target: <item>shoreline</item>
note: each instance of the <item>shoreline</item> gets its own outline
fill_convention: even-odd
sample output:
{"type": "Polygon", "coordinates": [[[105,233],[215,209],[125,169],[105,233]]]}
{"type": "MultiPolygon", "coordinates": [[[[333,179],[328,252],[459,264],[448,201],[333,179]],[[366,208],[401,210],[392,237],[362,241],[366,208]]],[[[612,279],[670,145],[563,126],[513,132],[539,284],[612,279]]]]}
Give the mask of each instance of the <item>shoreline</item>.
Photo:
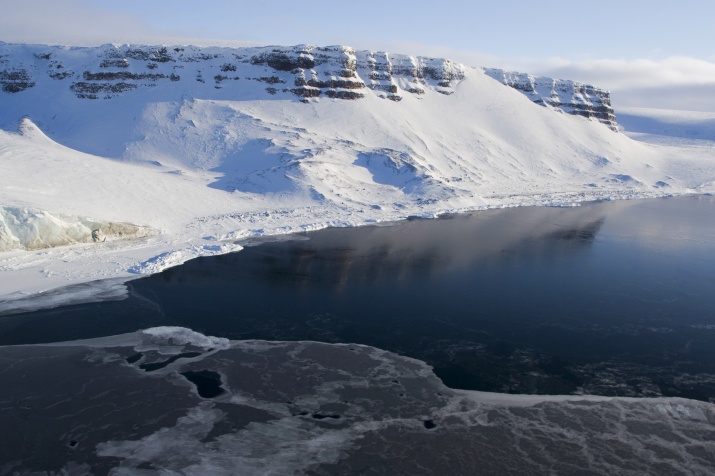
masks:
{"type": "MultiPolygon", "coordinates": [[[[66,305],[122,299],[127,295],[126,282],[161,272],[196,258],[238,252],[243,248],[242,242],[258,239],[279,239],[286,236],[329,228],[346,228],[368,226],[388,226],[412,219],[438,219],[442,216],[491,210],[527,207],[573,207],[588,203],[621,200],[641,200],[689,196],[712,196],[712,192],[647,192],[625,191],[618,194],[587,194],[583,192],[564,193],[561,197],[543,198],[535,194],[533,200],[431,211],[425,210],[396,219],[390,216],[379,218],[362,217],[363,221],[336,219],[317,223],[280,226],[257,231],[244,229],[225,232],[220,236],[186,238],[182,243],[163,233],[147,239],[126,240],[97,244],[82,243],[30,251],[16,250],[0,253],[0,280],[3,273],[35,274],[34,278],[26,278],[10,292],[0,292],[0,316],[52,308],[66,305]],[[127,252],[123,268],[99,269],[93,274],[87,271],[88,266],[105,264],[109,255],[127,252]],[[59,265],[62,269],[53,273],[42,273],[48,262],[59,265]],[[16,264],[3,264],[15,260],[16,264]],[[70,255],[74,261],[67,261],[70,255]],[[89,249],[91,254],[82,252],[89,249]]],[[[269,210],[260,214],[270,215],[274,211],[269,210]]]]}

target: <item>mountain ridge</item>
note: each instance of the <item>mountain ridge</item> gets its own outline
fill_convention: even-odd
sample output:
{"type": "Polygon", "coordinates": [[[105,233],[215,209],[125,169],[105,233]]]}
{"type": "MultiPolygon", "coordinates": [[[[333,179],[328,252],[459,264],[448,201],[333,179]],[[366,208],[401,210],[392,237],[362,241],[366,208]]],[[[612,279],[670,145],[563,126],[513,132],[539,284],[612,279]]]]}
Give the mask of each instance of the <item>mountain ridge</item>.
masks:
{"type": "MultiPolygon", "coordinates": [[[[218,47],[123,45],[108,44],[95,47],[69,47],[0,43],[0,87],[4,93],[17,94],[38,87],[51,88],[47,82],[38,85],[39,78],[44,75],[68,87],[79,99],[110,99],[137,89],[175,82],[194,81],[219,90],[232,81],[251,81],[263,83],[267,95],[292,94],[304,100],[321,97],[340,99],[361,99],[370,91],[382,98],[400,102],[406,94],[422,96],[427,90],[447,95],[453,94],[455,86],[464,79],[467,66],[447,59],[387,53],[383,51],[358,50],[340,45],[321,47],[309,45],[228,48],[218,47]]],[[[578,82],[532,76],[528,74],[485,68],[475,68],[506,85],[521,91],[536,103],[569,113],[595,118],[617,131],[617,125],[608,91],[578,82]]]]}

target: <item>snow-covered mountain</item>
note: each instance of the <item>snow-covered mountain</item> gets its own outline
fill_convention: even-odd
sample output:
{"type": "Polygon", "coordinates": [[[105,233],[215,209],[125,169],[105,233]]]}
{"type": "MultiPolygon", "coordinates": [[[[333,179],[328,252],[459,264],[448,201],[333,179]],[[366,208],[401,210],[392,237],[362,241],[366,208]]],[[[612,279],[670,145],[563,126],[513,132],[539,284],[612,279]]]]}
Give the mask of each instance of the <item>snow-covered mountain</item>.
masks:
{"type": "Polygon", "coordinates": [[[711,149],[642,143],[619,132],[608,92],[581,83],[465,66],[448,60],[357,50],[345,46],[221,48],[217,47],[109,45],[82,48],[0,43],[0,247],[16,250],[0,254],[0,271],[3,284],[1,295],[46,289],[71,282],[154,271],[197,255],[223,252],[237,248],[227,242],[244,236],[283,233],[332,225],[354,225],[487,207],[542,204],[570,204],[584,200],[712,191],[715,174],[711,149]],[[57,260],[25,249],[75,242],[88,244],[54,249],[57,260]],[[99,229],[106,241],[93,239],[92,233],[99,229]],[[142,240],[116,241],[141,235],[142,240]]]}
{"type": "MultiPolygon", "coordinates": [[[[172,82],[196,82],[206,85],[200,89],[204,95],[207,89],[221,90],[230,82],[244,80],[239,89],[244,93],[249,89],[255,94],[257,88],[249,83],[253,81],[268,94],[291,93],[302,98],[327,97],[341,99],[361,99],[370,90],[382,98],[400,102],[405,94],[422,95],[427,89],[449,95],[453,93],[453,87],[465,78],[465,66],[445,59],[418,57],[370,51],[359,51],[343,46],[317,47],[312,46],[243,48],[147,47],[107,45],[96,48],[31,47],[0,43],[0,84],[5,93],[19,93],[38,86],[44,89],[70,89],[76,97],[84,99],[109,99],[139,88],[153,87],[172,82]],[[50,77],[54,82],[42,81],[50,77]]],[[[505,84],[528,94],[535,102],[587,117],[597,117],[609,125],[616,125],[608,92],[579,82],[557,80],[487,68],[486,73],[505,84]]],[[[176,85],[173,90],[185,93],[187,89],[195,92],[196,88],[176,85]]]]}

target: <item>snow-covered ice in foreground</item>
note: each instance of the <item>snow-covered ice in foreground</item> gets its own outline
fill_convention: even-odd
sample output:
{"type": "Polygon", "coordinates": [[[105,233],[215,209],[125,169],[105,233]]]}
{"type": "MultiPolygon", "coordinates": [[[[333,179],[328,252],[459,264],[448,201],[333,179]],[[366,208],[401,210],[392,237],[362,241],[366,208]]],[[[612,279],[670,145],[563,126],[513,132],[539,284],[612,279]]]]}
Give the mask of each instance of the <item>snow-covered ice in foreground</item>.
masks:
{"type": "Polygon", "coordinates": [[[425,363],[364,345],[299,342],[229,341],[183,328],[163,327],[112,337],[47,345],[0,347],[0,359],[8,365],[0,377],[0,400],[12,405],[14,413],[0,411],[0,461],[5,472],[65,472],[78,475],[93,474],[362,474],[369,470],[387,474],[547,474],[670,474],[707,475],[715,471],[714,405],[680,398],[619,398],[576,396],[516,396],[452,390],[444,386],[425,363]],[[201,396],[203,385],[218,389],[212,396],[201,396]],[[13,404],[29,396],[34,408],[13,404]],[[32,374],[34,379],[22,379],[22,374],[32,374]]]}

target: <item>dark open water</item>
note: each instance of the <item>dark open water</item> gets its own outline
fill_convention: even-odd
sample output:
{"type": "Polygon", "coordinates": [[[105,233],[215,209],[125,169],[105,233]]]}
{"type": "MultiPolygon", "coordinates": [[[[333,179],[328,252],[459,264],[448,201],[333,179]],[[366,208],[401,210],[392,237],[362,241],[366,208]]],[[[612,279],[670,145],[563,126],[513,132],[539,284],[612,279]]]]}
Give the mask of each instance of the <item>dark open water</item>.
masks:
{"type": "Polygon", "coordinates": [[[578,393],[631,396],[679,396],[715,402],[715,197],[695,197],[593,203],[574,208],[523,208],[487,211],[432,220],[416,220],[390,226],[326,230],[298,235],[294,241],[266,242],[229,255],[198,259],[150,277],[130,282],[128,300],[78,305],[0,317],[0,344],[54,342],[119,334],[153,326],[184,326],[206,334],[234,339],[303,340],[362,343],[426,361],[449,387],[513,393],[578,393]]]}

